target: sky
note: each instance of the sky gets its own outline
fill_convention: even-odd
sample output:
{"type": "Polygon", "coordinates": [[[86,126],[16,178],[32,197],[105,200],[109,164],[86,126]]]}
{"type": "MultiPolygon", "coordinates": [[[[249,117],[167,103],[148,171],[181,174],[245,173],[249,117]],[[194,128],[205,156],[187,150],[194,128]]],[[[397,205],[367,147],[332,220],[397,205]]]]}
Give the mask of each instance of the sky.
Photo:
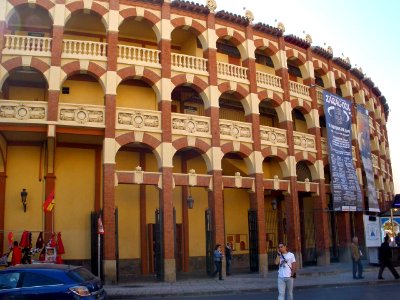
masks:
{"type": "Polygon", "coordinates": [[[400,60],[398,56],[400,49],[400,0],[337,0],[333,1],[321,0],[281,0],[277,1],[261,0],[217,0],[217,11],[224,10],[239,15],[244,15],[246,10],[250,10],[254,15],[254,24],[261,22],[275,27],[279,21],[285,25],[285,34],[292,34],[304,39],[306,34],[312,35],[312,46],[332,47],[334,57],[349,57],[352,67],[361,67],[366,76],[370,78],[386,98],[390,108],[389,118],[387,124],[390,150],[395,189],[395,193],[400,193],[400,157],[399,153],[400,145],[400,100],[395,88],[400,86],[400,60]]]}

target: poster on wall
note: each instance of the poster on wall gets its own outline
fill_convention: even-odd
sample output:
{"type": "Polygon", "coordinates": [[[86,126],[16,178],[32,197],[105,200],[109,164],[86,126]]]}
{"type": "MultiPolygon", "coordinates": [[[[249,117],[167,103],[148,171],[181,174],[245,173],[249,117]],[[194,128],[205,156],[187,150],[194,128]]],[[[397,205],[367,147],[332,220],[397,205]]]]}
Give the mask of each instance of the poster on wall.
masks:
{"type": "Polygon", "coordinates": [[[366,247],[380,247],[381,243],[381,234],[380,223],[379,218],[373,217],[367,216],[369,215],[364,215],[364,229],[365,235],[366,247]]]}
{"type": "Polygon", "coordinates": [[[329,155],[331,178],[331,187],[333,202],[333,209],[336,211],[362,211],[362,197],[360,187],[353,162],[352,151],[352,136],[351,125],[352,119],[351,102],[336,95],[323,90],[324,108],[326,121],[329,155]]]}
{"type": "Polygon", "coordinates": [[[377,193],[376,193],[372,161],[371,157],[370,136],[369,116],[368,111],[365,107],[357,104],[357,114],[358,140],[360,152],[364,169],[366,175],[367,187],[367,193],[368,199],[369,211],[378,212],[380,211],[377,198],[377,193]]]}

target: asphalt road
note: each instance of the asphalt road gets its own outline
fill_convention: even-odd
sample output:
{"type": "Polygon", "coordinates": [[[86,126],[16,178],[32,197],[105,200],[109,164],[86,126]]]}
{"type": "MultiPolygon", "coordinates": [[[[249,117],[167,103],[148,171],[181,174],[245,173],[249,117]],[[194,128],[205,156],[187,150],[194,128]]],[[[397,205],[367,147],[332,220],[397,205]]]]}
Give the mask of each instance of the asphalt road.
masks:
{"type": "MultiPolygon", "coordinates": [[[[370,285],[348,286],[327,287],[295,289],[294,294],[294,299],[297,300],[359,300],[396,299],[400,299],[400,283],[395,284],[378,284],[370,285]]],[[[153,300],[167,299],[170,300],[200,300],[204,299],[211,300],[256,300],[277,299],[277,292],[267,292],[265,293],[255,293],[220,295],[215,296],[211,295],[203,296],[175,297],[151,298],[142,298],[140,299],[153,300]]],[[[120,298],[124,300],[128,298],[120,298]]]]}

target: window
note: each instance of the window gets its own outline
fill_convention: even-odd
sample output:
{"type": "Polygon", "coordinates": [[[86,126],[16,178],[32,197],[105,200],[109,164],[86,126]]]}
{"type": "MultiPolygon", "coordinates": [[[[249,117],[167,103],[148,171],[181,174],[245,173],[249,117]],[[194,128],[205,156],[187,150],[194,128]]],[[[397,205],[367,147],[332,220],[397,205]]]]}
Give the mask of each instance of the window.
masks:
{"type": "Polygon", "coordinates": [[[95,279],[96,277],[90,272],[87,269],[83,268],[77,268],[72,271],[67,273],[68,276],[75,281],[79,283],[81,283],[87,281],[91,281],[95,279]]]}
{"type": "Polygon", "coordinates": [[[255,53],[256,63],[262,64],[263,65],[268,66],[273,68],[274,66],[273,62],[271,58],[272,57],[267,56],[263,54],[257,53],[255,53]]]}
{"type": "Polygon", "coordinates": [[[54,285],[61,284],[63,283],[59,280],[52,277],[50,277],[46,275],[35,273],[26,272],[24,275],[23,280],[22,287],[28,287],[41,286],[54,285]]]}
{"type": "Polygon", "coordinates": [[[20,273],[14,272],[16,273],[6,273],[0,274],[0,290],[16,288],[20,277],[20,273]]]}

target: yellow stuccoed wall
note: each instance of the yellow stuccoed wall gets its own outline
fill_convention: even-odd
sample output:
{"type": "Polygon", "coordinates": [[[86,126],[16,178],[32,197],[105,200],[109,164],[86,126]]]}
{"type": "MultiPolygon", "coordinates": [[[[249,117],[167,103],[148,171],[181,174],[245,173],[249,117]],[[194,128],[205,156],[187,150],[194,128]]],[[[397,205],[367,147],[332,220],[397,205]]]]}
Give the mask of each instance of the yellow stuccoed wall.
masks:
{"type": "Polygon", "coordinates": [[[64,259],[90,259],[90,215],[94,208],[95,182],[95,150],[88,149],[66,148],[57,148],[56,153],[56,162],[55,166],[56,176],[55,206],[54,210],[55,218],[54,224],[56,233],[61,231],[66,252],[63,256],[64,259]]]}
{"type": "Polygon", "coordinates": [[[62,85],[62,87],[69,87],[69,94],[60,94],[60,103],[82,104],[99,105],[104,105],[104,93],[101,85],[97,82],[79,80],[66,80],[62,85]]]}
{"type": "Polygon", "coordinates": [[[142,87],[120,84],[117,89],[116,103],[117,107],[121,107],[142,109],[153,110],[157,110],[157,105],[156,96],[153,90],[149,87],[142,87]]]}
{"type": "MultiPolygon", "coordinates": [[[[31,147],[9,146],[7,150],[7,175],[5,201],[5,222],[4,226],[6,235],[11,231],[14,235],[14,240],[20,241],[21,234],[25,230],[32,231],[32,242],[35,243],[39,232],[43,229],[43,221],[42,204],[44,197],[44,181],[39,181],[40,147],[31,147]],[[24,213],[20,195],[22,188],[26,188],[28,193],[27,200],[27,211],[24,213]]],[[[6,238],[3,247],[4,251],[7,246],[7,238],[6,238]]]]}
{"type": "Polygon", "coordinates": [[[282,174],[282,171],[280,167],[279,162],[275,159],[273,159],[273,160],[267,163],[264,162],[263,165],[263,174],[264,178],[272,179],[274,175],[277,175],[281,180],[283,176],[282,174]]]}
{"type": "Polygon", "coordinates": [[[18,100],[39,101],[47,101],[47,90],[45,89],[35,88],[23,87],[25,88],[11,86],[9,92],[9,99],[14,100],[18,100]]]}

